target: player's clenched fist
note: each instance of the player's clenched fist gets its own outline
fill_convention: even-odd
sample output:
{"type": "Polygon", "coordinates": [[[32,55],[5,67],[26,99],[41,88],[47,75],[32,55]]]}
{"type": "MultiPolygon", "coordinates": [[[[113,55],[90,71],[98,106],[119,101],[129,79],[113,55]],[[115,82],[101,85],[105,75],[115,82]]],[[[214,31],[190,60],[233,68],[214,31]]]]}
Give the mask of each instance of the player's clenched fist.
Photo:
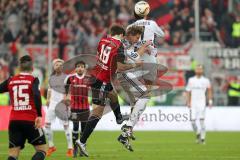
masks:
{"type": "Polygon", "coordinates": [[[42,117],[37,117],[35,120],[35,127],[37,128],[41,128],[42,126],[42,117]]]}

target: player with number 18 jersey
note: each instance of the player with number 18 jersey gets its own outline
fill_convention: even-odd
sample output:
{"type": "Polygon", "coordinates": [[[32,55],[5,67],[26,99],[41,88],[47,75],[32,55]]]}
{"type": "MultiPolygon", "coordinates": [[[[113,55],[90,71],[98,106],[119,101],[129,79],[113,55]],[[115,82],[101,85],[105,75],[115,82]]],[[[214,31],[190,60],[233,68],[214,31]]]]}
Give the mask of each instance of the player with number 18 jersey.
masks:
{"type": "Polygon", "coordinates": [[[116,72],[116,66],[115,59],[117,55],[117,54],[125,52],[123,51],[123,46],[120,39],[118,39],[114,37],[109,37],[105,38],[102,38],[99,43],[98,45],[97,52],[97,63],[93,71],[93,74],[96,78],[97,79],[105,83],[110,83],[111,76],[116,72]]]}

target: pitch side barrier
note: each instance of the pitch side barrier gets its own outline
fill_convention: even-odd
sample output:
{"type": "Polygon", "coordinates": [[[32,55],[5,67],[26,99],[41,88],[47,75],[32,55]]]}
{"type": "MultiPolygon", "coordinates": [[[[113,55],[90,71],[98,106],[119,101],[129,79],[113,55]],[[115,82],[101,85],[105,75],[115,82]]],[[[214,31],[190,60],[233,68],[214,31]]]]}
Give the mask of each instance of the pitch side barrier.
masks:
{"type": "MultiPolygon", "coordinates": [[[[147,131],[192,131],[190,120],[189,109],[185,106],[156,106],[154,107],[147,107],[146,111],[144,112],[136,126],[136,130],[147,131]]],[[[210,109],[206,107],[206,127],[208,131],[240,131],[240,107],[221,107],[217,106],[219,107],[214,107],[210,109]]],[[[116,124],[113,112],[108,112],[110,113],[105,114],[99,123],[96,129],[99,130],[112,131],[119,131],[121,126],[116,124]]],[[[7,130],[10,112],[10,107],[6,107],[0,106],[0,130],[7,130]]],[[[62,126],[58,118],[52,125],[54,130],[62,130],[62,126]]],[[[128,114],[130,111],[130,106],[125,106],[121,107],[122,113],[128,114]]],[[[46,107],[44,107],[43,112],[43,121],[45,118],[45,113],[46,107]]]]}

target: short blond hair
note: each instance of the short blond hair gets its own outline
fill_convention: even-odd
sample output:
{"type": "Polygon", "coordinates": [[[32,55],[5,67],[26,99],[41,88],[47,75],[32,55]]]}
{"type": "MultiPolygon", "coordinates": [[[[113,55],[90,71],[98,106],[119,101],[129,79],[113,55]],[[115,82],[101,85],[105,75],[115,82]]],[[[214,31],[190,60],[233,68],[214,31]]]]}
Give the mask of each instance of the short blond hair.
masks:
{"type": "Polygon", "coordinates": [[[64,60],[57,58],[56,60],[55,58],[52,62],[53,67],[57,62],[65,63],[64,62],[64,60]]]}
{"type": "Polygon", "coordinates": [[[129,27],[128,26],[126,33],[126,35],[131,35],[136,36],[134,35],[140,34],[140,36],[143,32],[143,27],[141,26],[133,25],[129,27]]]}

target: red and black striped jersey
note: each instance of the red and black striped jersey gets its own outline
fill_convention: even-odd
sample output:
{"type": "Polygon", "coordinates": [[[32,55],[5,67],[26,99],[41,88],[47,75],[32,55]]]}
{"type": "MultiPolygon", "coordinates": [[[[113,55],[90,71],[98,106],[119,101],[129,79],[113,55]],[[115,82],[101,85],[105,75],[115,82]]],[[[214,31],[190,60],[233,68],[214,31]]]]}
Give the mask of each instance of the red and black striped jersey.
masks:
{"type": "Polygon", "coordinates": [[[66,88],[68,88],[68,90],[67,92],[71,95],[70,106],[71,104],[71,109],[77,110],[80,109],[80,110],[84,109],[89,109],[88,95],[89,87],[89,77],[84,75],[80,76],[77,74],[72,74],[67,77],[65,81],[66,88]]]}

